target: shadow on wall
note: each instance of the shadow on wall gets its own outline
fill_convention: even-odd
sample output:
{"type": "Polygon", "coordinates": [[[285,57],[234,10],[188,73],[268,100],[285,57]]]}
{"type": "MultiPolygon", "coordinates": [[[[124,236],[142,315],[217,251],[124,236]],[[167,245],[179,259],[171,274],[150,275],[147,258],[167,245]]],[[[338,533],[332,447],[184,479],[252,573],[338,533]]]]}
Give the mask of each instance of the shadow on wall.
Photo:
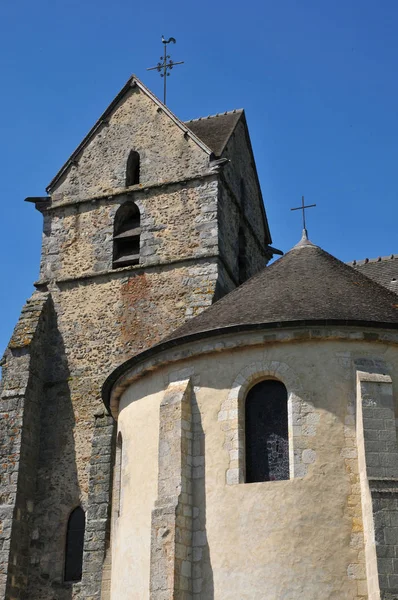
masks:
{"type": "Polygon", "coordinates": [[[192,579],[193,600],[214,600],[214,591],[213,572],[211,563],[209,546],[207,538],[206,519],[205,462],[205,435],[202,425],[201,416],[194,391],[192,397],[193,441],[193,508],[192,579]]]}
{"type": "Polygon", "coordinates": [[[71,399],[70,384],[70,374],[62,336],[58,328],[55,310],[51,300],[48,318],[47,338],[43,347],[45,354],[45,381],[40,410],[40,440],[36,495],[34,507],[31,548],[31,569],[29,575],[29,597],[44,600],[71,600],[73,596],[73,589],[80,585],[72,582],[64,582],[66,533],[68,521],[71,511],[80,505],[80,491],[78,482],[74,434],[75,418],[71,399]]]}

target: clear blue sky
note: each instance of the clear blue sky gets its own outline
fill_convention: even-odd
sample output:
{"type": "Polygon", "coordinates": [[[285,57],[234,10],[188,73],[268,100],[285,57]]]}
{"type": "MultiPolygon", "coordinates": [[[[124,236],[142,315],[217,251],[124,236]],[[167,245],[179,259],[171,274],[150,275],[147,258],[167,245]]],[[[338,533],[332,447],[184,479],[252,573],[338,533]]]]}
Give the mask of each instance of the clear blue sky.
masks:
{"type": "Polygon", "coordinates": [[[2,0],[0,5],[1,147],[0,249],[1,253],[0,324],[0,352],[4,349],[25,300],[29,297],[38,274],[42,221],[41,215],[23,201],[26,196],[44,195],[47,184],[132,73],[138,75],[156,94],[161,95],[162,81],[157,73],[145,70],[156,63],[162,51],[161,34],[177,37],[177,45],[171,48],[173,59],[186,61],[169,78],[169,107],[183,120],[241,107],[245,108],[274,244],[286,251],[300,238],[299,213],[290,212],[304,194],[307,201],[318,205],[308,213],[308,227],[311,239],[344,261],[398,253],[397,227],[398,89],[398,1],[388,0],[378,3],[368,0],[304,0],[190,1],[74,0],[2,0]]]}

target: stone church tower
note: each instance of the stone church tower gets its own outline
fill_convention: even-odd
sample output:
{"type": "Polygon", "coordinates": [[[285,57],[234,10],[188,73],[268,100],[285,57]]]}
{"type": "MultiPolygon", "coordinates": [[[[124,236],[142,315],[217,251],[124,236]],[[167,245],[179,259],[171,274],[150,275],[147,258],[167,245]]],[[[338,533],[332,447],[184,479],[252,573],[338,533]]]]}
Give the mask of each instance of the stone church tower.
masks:
{"type": "Polygon", "coordinates": [[[28,198],[44,216],[40,277],[35,284],[36,291],[26,303],[1,363],[3,370],[0,392],[1,427],[0,598],[11,600],[109,599],[110,533],[116,440],[114,419],[104,410],[100,392],[106,377],[122,362],[153,345],[264,267],[272,256],[271,240],[243,110],[183,123],[133,75],[46,189],[48,197],[28,198]]]}

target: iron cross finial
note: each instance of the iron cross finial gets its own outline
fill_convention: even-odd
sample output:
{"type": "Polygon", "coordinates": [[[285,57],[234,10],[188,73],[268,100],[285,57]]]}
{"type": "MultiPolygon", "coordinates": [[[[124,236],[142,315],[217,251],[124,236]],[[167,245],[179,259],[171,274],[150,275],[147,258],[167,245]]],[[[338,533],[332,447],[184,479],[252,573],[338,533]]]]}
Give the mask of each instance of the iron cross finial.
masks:
{"type": "Polygon", "coordinates": [[[176,38],[170,37],[167,41],[162,34],[162,42],[164,45],[164,56],[159,58],[162,62],[158,62],[157,66],[146,69],[149,71],[152,70],[157,70],[164,79],[164,104],[166,104],[166,95],[167,85],[166,86],[167,77],[171,74],[167,71],[169,71],[176,65],[184,64],[184,61],[175,62],[171,60],[171,57],[167,53],[166,45],[170,43],[176,43],[176,38]]]}
{"type": "Polygon", "coordinates": [[[306,224],[305,217],[305,209],[313,207],[317,206],[315,205],[317,204],[313,204],[305,206],[304,201],[304,196],[302,196],[302,205],[300,206],[301,207],[291,208],[292,211],[296,210],[300,210],[302,211],[303,225],[303,233],[305,233],[306,238],[307,236],[306,224]]]}

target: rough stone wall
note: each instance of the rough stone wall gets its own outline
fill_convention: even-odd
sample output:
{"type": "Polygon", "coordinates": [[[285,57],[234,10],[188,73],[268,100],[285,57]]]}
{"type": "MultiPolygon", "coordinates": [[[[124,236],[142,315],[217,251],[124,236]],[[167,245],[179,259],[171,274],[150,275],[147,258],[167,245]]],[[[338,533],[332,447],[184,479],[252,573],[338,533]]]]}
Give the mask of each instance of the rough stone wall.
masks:
{"type": "Polygon", "coordinates": [[[267,236],[266,242],[270,244],[268,225],[264,207],[255,164],[250,145],[250,141],[244,120],[242,118],[237,125],[222,154],[223,157],[228,158],[230,162],[225,167],[222,172],[226,182],[231,191],[236,198],[240,198],[243,206],[246,218],[260,242],[263,242],[265,236],[267,236]]]}
{"type": "Polygon", "coordinates": [[[125,186],[126,166],[129,153],[134,148],[140,155],[140,185],[146,185],[152,182],[159,183],[188,178],[208,168],[208,157],[193,140],[186,136],[162,110],[136,86],[126,95],[79,156],[78,161],[63,177],[52,192],[56,193],[54,200],[58,203],[64,203],[72,200],[76,201],[97,196],[125,186]]]}
{"type": "Polygon", "coordinates": [[[250,150],[246,129],[241,118],[222,155],[230,161],[222,170],[220,177],[220,193],[218,205],[219,237],[220,253],[224,260],[230,277],[234,283],[232,288],[239,284],[238,256],[239,252],[239,228],[244,232],[247,279],[266,266],[272,256],[266,247],[271,241],[256,170],[250,150]]]}
{"type": "Polygon", "coordinates": [[[223,264],[228,286],[224,293],[228,292],[241,283],[239,275],[239,229],[242,228],[244,234],[245,248],[245,253],[246,279],[252,276],[267,265],[272,255],[266,249],[265,235],[258,237],[244,216],[244,210],[241,204],[240,198],[234,195],[229,187],[225,185],[224,179],[220,185],[218,208],[219,234],[220,255],[223,259],[223,264]]]}
{"type": "Polygon", "coordinates": [[[90,463],[90,473],[87,518],[87,524],[84,543],[84,554],[81,598],[104,598],[106,593],[110,593],[110,579],[97,577],[102,571],[106,552],[110,546],[110,522],[112,487],[112,468],[114,456],[114,446],[115,424],[111,416],[102,413],[95,414],[95,426],[92,444],[92,453],[90,463]]]}
{"type": "Polygon", "coordinates": [[[91,202],[77,203],[66,207],[54,205],[45,215],[40,283],[50,280],[63,280],[94,276],[112,270],[113,236],[113,224],[116,211],[126,201],[134,201],[139,208],[141,217],[140,256],[140,267],[193,258],[215,257],[218,249],[217,228],[217,176],[211,175],[203,179],[152,188],[146,192],[138,190],[128,195],[122,194],[106,198],[102,197],[91,202]]]}

